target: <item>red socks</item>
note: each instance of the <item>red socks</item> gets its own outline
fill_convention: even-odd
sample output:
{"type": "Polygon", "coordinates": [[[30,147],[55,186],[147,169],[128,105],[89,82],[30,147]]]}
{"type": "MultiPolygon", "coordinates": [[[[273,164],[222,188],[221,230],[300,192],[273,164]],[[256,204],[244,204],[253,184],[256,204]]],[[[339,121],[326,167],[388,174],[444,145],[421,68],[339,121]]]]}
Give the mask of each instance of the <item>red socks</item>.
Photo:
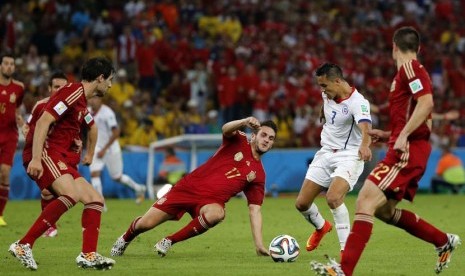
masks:
{"type": "Polygon", "coordinates": [[[101,214],[103,210],[103,203],[97,202],[92,202],[84,205],[84,209],[82,213],[82,218],[81,220],[83,233],[82,253],[97,252],[97,247],[99,234],[99,230],[101,222],[101,214]]]}
{"type": "Polygon", "coordinates": [[[167,239],[171,240],[173,244],[190,238],[201,234],[205,232],[211,227],[214,226],[209,224],[204,215],[199,215],[198,217],[193,219],[190,223],[180,230],[172,235],[168,236],[167,239]]]}
{"type": "Polygon", "coordinates": [[[7,201],[8,203],[9,193],[9,186],[2,184],[0,184],[0,216],[3,216],[3,214],[7,201]]]}
{"type": "Polygon", "coordinates": [[[137,217],[131,224],[125,233],[124,232],[123,238],[126,242],[130,242],[141,233],[143,232],[141,231],[136,230],[136,226],[137,222],[143,217],[137,217]]]}
{"type": "Polygon", "coordinates": [[[35,241],[51,226],[67,211],[75,205],[76,203],[71,197],[64,195],[59,197],[48,205],[42,212],[26,234],[18,243],[23,244],[29,243],[32,248],[35,241]]]}

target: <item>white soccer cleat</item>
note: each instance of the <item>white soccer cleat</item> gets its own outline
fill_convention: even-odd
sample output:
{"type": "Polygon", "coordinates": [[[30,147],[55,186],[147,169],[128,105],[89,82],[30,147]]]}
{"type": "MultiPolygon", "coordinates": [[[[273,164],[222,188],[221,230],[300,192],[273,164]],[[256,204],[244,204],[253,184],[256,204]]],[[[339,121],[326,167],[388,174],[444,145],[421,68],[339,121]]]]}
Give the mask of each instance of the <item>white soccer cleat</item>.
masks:
{"type": "Polygon", "coordinates": [[[49,237],[53,238],[53,237],[57,236],[57,228],[56,228],[52,226],[53,227],[49,227],[42,236],[45,237],[49,237]]]}
{"type": "Polygon", "coordinates": [[[164,257],[170,249],[172,246],[172,241],[166,238],[164,238],[161,240],[154,246],[159,256],[164,257]]]}
{"type": "Polygon", "coordinates": [[[326,256],[328,258],[329,262],[327,264],[319,263],[321,262],[311,261],[310,264],[311,270],[313,270],[314,271],[316,275],[329,276],[345,276],[345,274],[342,270],[340,264],[335,261],[335,260],[326,256]]]}
{"type": "Polygon", "coordinates": [[[10,245],[10,246],[8,251],[16,258],[27,268],[31,270],[37,270],[38,267],[36,262],[33,257],[32,250],[29,244],[18,244],[19,240],[10,245]]]}
{"type": "Polygon", "coordinates": [[[147,189],[145,185],[137,185],[135,190],[136,194],[136,204],[141,204],[145,199],[145,194],[147,189]]]}
{"type": "Polygon", "coordinates": [[[437,274],[441,273],[443,269],[448,267],[448,263],[449,263],[451,259],[452,253],[461,243],[460,237],[458,235],[452,234],[447,234],[448,238],[448,242],[443,246],[435,249],[438,254],[438,258],[435,269],[436,274],[437,274]]]}
{"type": "Polygon", "coordinates": [[[91,268],[100,270],[104,270],[111,269],[115,263],[113,259],[105,257],[96,252],[83,253],[81,252],[76,258],[76,262],[79,268],[91,268]]]}
{"type": "Polygon", "coordinates": [[[113,245],[111,250],[110,253],[111,256],[122,256],[124,253],[129,244],[129,242],[126,242],[123,238],[123,237],[124,234],[117,239],[113,245]]]}

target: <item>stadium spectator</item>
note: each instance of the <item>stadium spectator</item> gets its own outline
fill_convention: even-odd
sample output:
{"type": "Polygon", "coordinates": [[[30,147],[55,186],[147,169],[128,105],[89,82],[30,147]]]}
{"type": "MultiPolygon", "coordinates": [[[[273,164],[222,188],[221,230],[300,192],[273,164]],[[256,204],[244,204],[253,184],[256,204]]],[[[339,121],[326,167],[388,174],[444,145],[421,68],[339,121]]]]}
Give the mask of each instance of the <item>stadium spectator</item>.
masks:
{"type": "Polygon", "coordinates": [[[435,273],[440,273],[449,263],[454,249],[461,243],[458,235],[445,233],[421,218],[416,214],[405,209],[395,208],[402,199],[412,201],[418,187],[418,182],[424,173],[431,150],[431,146],[429,142],[433,105],[432,84],[428,73],[424,67],[417,59],[417,54],[420,48],[420,34],[412,27],[401,27],[394,32],[392,47],[392,56],[397,66],[397,73],[392,83],[389,101],[389,107],[391,119],[391,131],[385,131],[374,129],[370,131],[373,141],[387,141],[389,147],[385,157],[373,170],[366,180],[358,196],[353,226],[342,255],[340,264],[333,260],[327,265],[312,261],[310,266],[320,275],[344,275],[351,276],[371,236],[375,216],[384,222],[399,228],[416,237],[435,246],[438,257],[435,269],[435,273]]]}
{"type": "Polygon", "coordinates": [[[446,144],[442,146],[442,155],[438,162],[436,169],[436,174],[431,181],[431,189],[432,193],[436,194],[440,192],[441,188],[445,188],[450,191],[454,194],[458,194],[463,186],[465,186],[465,170],[462,163],[461,159],[452,152],[450,146],[446,144]]]}
{"type": "Polygon", "coordinates": [[[20,108],[24,95],[24,84],[14,79],[13,75],[15,72],[15,57],[10,54],[4,54],[0,56],[0,114],[0,156],[0,227],[8,225],[3,217],[4,210],[9,198],[10,182],[10,173],[13,162],[15,151],[18,141],[18,126],[22,127],[24,123],[22,117],[20,108]]]}
{"type": "Polygon", "coordinates": [[[158,140],[158,137],[154,127],[153,126],[153,121],[148,118],[144,118],[141,123],[135,131],[131,133],[127,142],[128,145],[141,147],[148,148],[150,144],[151,143],[158,140]]]}
{"type": "MultiPolygon", "coordinates": [[[[96,96],[103,97],[111,86],[114,70],[110,62],[101,58],[88,60],[82,67],[81,82],[69,84],[51,97],[37,122],[30,151],[23,156],[24,165],[29,176],[34,179],[40,190],[47,189],[55,194],[58,198],[49,204],[42,212],[23,237],[10,245],[9,252],[27,268],[36,271],[38,267],[33,257],[32,249],[36,240],[67,211],[79,201],[85,203],[81,221],[83,237],[82,251],[76,258],[77,266],[85,268],[106,269],[111,267],[115,264],[114,260],[104,257],[96,252],[97,248],[103,203],[103,197],[86,181],[66,158],[67,155],[73,155],[73,140],[80,135],[80,127],[84,121],[90,123],[93,119],[87,109],[87,99],[96,96]],[[53,123],[53,129],[49,130],[53,123]]],[[[89,153],[83,163],[88,164],[92,163],[92,157],[89,153]]]]}
{"type": "Polygon", "coordinates": [[[144,216],[136,218],[130,225],[127,231],[117,239],[111,250],[111,256],[119,256],[123,254],[128,246],[135,237],[169,220],[179,220],[187,211],[193,219],[184,227],[175,233],[160,240],[155,246],[155,249],[162,258],[174,244],[201,234],[222,221],[225,216],[225,203],[239,192],[243,191],[247,197],[252,234],[257,255],[264,256],[269,256],[268,249],[264,246],[262,236],[262,223],[261,206],[263,202],[265,193],[265,173],[260,159],[273,145],[277,132],[276,125],[271,121],[260,123],[254,116],[239,120],[231,121],[223,125],[223,143],[216,153],[204,164],[184,177],[164,196],[157,201],[153,205],[144,216]],[[246,127],[252,128],[253,132],[250,143],[245,134],[239,130],[246,127]]]}
{"type": "Polygon", "coordinates": [[[371,140],[368,132],[371,128],[370,104],[355,87],[351,86],[344,77],[341,69],[337,64],[325,63],[316,70],[316,79],[322,91],[323,105],[322,109],[325,121],[321,135],[321,149],[317,152],[308,169],[300,191],[297,197],[295,206],[305,219],[314,226],[315,230],[308,239],[306,246],[307,251],[313,251],[318,247],[322,238],[332,230],[332,224],[321,215],[314,200],[323,190],[327,190],[326,195],[326,200],[333,216],[341,251],[343,251],[350,231],[350,222],[349,213],[344,201],[345,195],[353,189],[364,169],[364,162],[371,161],[372,155],[370,148],[371,140]]]}
{"type": "Polygon", "coordinates": [[[177,183],[187,172],[186,164],[179,158],[176,155],[175,149],[172,147],[166,147],[164,150],[165,155],[162,163],[159,170],[158,176],[154,183],[157,184],[169,184],[173,185],[177,183]]]}

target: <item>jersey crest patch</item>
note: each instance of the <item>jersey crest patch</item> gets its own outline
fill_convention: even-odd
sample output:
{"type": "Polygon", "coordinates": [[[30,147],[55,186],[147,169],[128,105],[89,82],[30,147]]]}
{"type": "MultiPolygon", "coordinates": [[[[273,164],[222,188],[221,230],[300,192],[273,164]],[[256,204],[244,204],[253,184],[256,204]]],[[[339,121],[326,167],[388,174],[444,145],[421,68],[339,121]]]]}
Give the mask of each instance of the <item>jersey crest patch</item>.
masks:
{"type": "Polygon", "coordinates": [[[92,123],[93,118],[91,114],[89,112],[84,118],[85,121],[88,125],[91,121],[92,123]]]}
{"type": "Polygon", "coordinates": [[[15,103],[16,101],[16,94],[12,93],[10,96],[10,103],[15,103]]]}
{"type": "Polygon", "coordinates": [[[61,161],[60,160],[57,164],[60,170],[67,170],[67,167],[65,163],[61,161]]]}
{"type": "Polygon", "coordinates": [[[256,173],[255,171],[251,171],[248,175],[247,173],[247,180],[249,183],[253,181],[256,177],[256,173]]]}
{"type": "Polygon", "coordinates": [[[239,161],[243,159],[243,153],[241,152],[237,152],[234,156],[234,160],[237,161],[239,161]]]}
{"type": "Polygon", "coordinates": [[[349,113],[349,110],[347,106],[345,105],[344,104],[342,108],[342,112],[345,116],[346,115],[349,113]]]}
{"type": "Polygon", "coordinates": [[[409,86],[413,94],[415,94],[420,91],[424,89],[423,88],[421,81],[418,79],[415,80],[409,83],[409,86]]]}
{"type": "Polygon", "coordinates": [[[62,115],[67,109],[67,106],[61,101],[57,103],[53,108],[58,115],[62,115]]]}

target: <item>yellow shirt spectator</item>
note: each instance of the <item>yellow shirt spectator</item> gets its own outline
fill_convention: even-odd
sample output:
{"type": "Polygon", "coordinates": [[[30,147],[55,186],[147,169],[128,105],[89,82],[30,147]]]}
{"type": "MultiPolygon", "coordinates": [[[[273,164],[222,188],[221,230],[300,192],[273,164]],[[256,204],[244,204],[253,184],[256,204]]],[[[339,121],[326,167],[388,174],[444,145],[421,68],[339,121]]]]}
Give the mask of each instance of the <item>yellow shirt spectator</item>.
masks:
{"type": "Polygon", "coordinates": [[[136,130],[130,137],[127,144],[130,145],[145,147],[149,147],[150,143],[158,140],[157,135],[154,128],[153,127],[151,120],[146,119],[136,130]]]}

